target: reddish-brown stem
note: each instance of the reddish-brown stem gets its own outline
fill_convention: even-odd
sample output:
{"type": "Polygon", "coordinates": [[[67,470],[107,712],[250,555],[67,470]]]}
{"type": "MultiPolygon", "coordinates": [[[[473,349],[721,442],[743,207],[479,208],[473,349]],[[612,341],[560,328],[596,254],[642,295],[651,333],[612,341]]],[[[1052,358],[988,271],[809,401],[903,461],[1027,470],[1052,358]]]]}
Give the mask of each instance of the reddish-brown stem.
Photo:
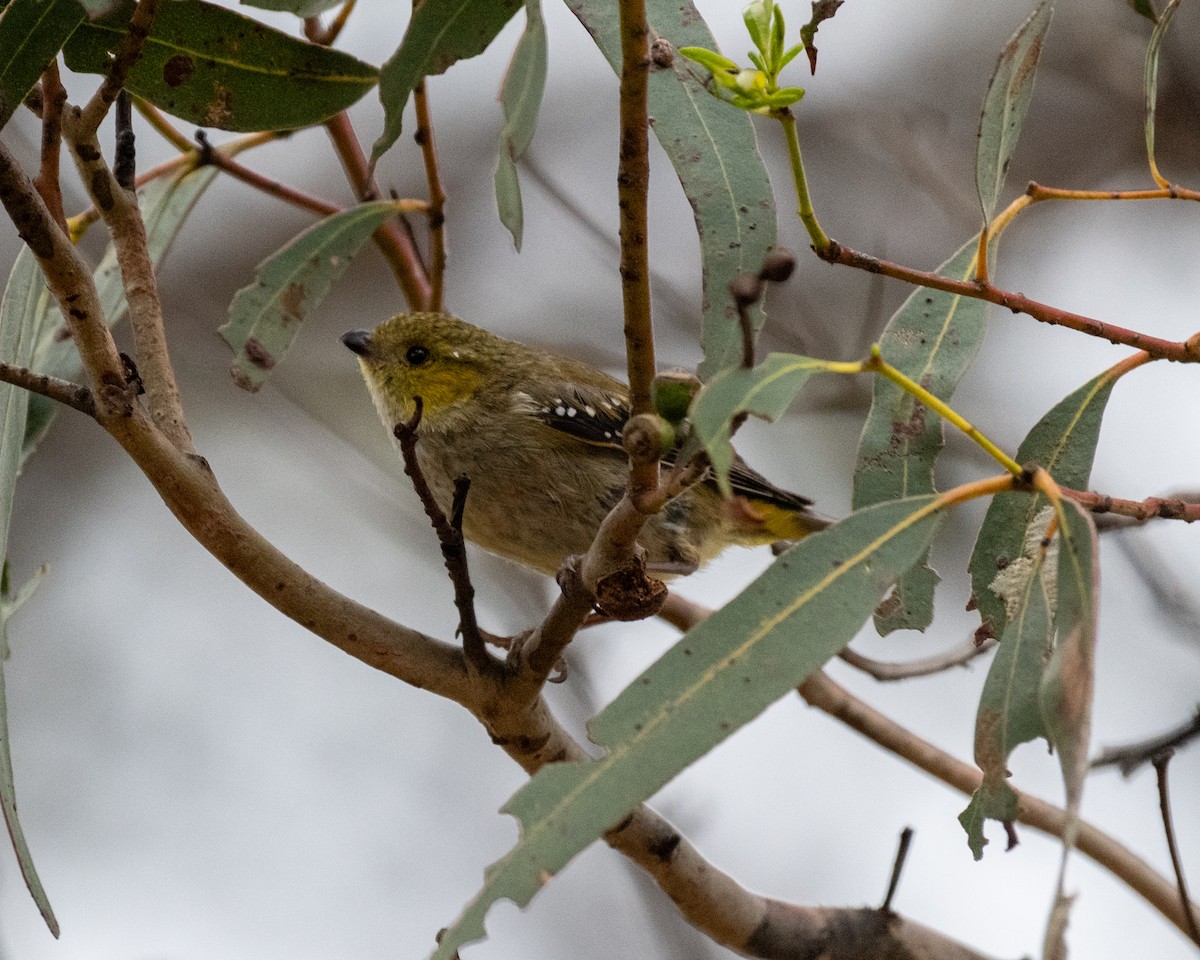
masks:
{"type": "Polygon", "coordinates": [[[414,87],[413,98],[417,121],[415,139],[422,152],[429,194],[429,208],[427,216],[429,229],[429,263],[428,268],[430,283],[429,300],[426,309],[433,311],[442,311],[444,304],[444,292],[446,261],[445,211],[446,194],[441,175],[425,79],[414,87]]]}
{"type": "MultiPolygon", "coordinates": [[[[644,0],[620,0],[620,21],[622,57],[620,83],[620,142],[617,180],[619,209],[620,259],[628,375],[632,415],[653,412],[651,392],[655,369],[655,353],[650,301],[648,249],[648,197],[649,175],[647,104],[649,72],[649,31],[644,0]]],[[[657,461],[631,464],[631,486],[636,494],[655,489],[658,477],[657,461]]]]}
{"type": "Polygon", "coordinates": [[[42,134],[39,172],[33,183],[56,222],[66,232],[66,222],[59,176],[62,132],[62,112],[67,95],[60,79],[57,59],[53,59],[43,73],[41,85],[42,98],[42,134]]]}
{"type": "Polygon", "coordinates": [[[1015,313],[1024,313],[1041,322],[1061,326],[1118,344],[1123,344],[1143,350],[1154,358],[1183,362],[1200,362],[1200,345],[1193,341],[1170,341],[1053,307],[1020,294],[1006,291],[988,284],[953,279],[930,272],[917,270],[863,254],[834,241],[824,250],[817,253],[829,263],[844,265],[891,277],[913,284],[990,302],[1006,308],[1015,313]]]}
{"type": "Polygon", "coordinates": [[[197,131],[196,138],[201,147],[197,165],[212,164],[235,179],[293,206],[307,210],[321,216],[328,216],[341,211],[341,207],[307,194],[257,173],[226,154],[210,145],[203,131],[197,131]]]}
{"type": "Polygon", "coordinates": [[[327,28],[322,28],[320,17],[314,17],[306,18],[304,22],[304,31],[306,38],[312,42],[325,46],[330,46],[335,42],[345,25],[356,4],[356,0],[346,0],[335,17],[327,28]]]}
{"type": "MultiPolygon", "coordinates": [[[[430,281],[413,242],[396,220],[392,218],[374,233],[375,242],[391,268],[411,309],[423,309],[430,301],[430,281]]],[[[326,128],[348,179],[357,197],[361,200],[377,199],[379,191],[370,176],[368,162],[347,115],[344,111],[326,121],[326,128]]]]}
{"type": "Polygon", "coordinates": [[[1200,504],[1173,497],[1150,497],[1140,501],[1118,498],[1103,494],[1060,487],[1061,493],[1079,503],[1091,512],[1099,514],[1113,513],[1142,521],[1156,518],[1181,520],[1188,523],[1200,520],[1200,504]]]}
{"type": "Polygon", "coordinates": [[[1166,750],[1154,758],[1153,763],[1156,771],[1160,810],[1165,835],[1179,893],[1181,906],[1187,919],[1189,935],[1196,944],[1200,946],[1200,926],[1189,896],[1183,866],[1176,839],[1170,802],[1167,768],[1174,751],[1166,750]]]}

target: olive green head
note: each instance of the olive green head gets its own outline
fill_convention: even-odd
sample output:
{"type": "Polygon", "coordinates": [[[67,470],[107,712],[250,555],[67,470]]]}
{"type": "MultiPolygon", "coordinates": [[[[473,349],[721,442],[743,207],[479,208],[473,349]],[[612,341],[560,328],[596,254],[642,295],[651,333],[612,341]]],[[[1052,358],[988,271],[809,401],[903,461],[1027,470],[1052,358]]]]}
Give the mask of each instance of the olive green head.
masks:
{"type": "Polygon", "coordinates": [[[447,314],[418,312],[398,315],[382,323],[373,332],[353,331],[342,336],[342,342],[358,356],[362,372],[382,417],[392,423],[410,418],[415,408],[414,397],[422,398],[422,421],[435,425],[439,418],[476,396],[491,372],[503,367],[506,350],[517,346],[447,314]]]}

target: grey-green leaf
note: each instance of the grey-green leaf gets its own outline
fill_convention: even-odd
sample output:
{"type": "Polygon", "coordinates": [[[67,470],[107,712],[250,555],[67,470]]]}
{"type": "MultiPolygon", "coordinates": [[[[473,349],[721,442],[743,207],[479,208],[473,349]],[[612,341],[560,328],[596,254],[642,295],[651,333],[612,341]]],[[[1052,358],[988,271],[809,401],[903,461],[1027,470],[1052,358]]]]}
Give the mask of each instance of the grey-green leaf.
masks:
{"type": "MultiPolygon", "coordinates": [[[[878,375],[874,380],[872,404],[860,438],[853,487],[853,505],[857,507],[934,491],[933,466],[943,444],[942,418],[890,381],[878,375]]],[[[943,400],[948,400],[977,354],[985,333],[988,306],[984,301],[926,288],[916,288],[889,321],[879,343],[883,359],[943,400]]],[[[899,628],[924,629],[932,620],[933,590],[938,578],[923,559],[898,586],[897,601],[890,601],[875,622],[883,634],[899,628]]],[[[978,244],[974,237],[937,269],[940,275],[960,280],[972,277],[978,244]]]]}
{"type": "MultiPolygon", "coordinates": [[[[375,68],[341,51],[314,44],[269,27],[235,11],[200,0],[172,0],[160,7],[140,59],[130,72],[126,87],[166,112],[197,125],[235,131],[288,130],[319,123],[353,104],[378,82],[375,68]]],[[[107,73],[111,54],[125,34],[131,8],[126,4],[118,14],[79,26],[64,48],[67,64],[77,72],[107,73]]]]}
{"type": "MultiPolygon", "coordinates": [[[[36,259],[28,248],[23,248],[17,258],[0,305],[0,360],[28,368],[47,316],[47,298],[41,272],[36,259]]],[[[4,664],[0,659],[0,805],[24,880],[47,925],[56,938],[59,934],[58,923],[35,868],[17,813],[4,681],[4,664]]],[[[0,382],[0,549],[7,558],[8,539],[15,485],[22,461],[22,447],[25,434],[29,392],[0,382]]],[[[7,614],[11,611],[5,609],[4,628],[7,637],[7,614]]]]}
{"type": "Polygon", "coordinates": [[[762,363],[751,369],[737,368],[725,370],[712,379],[698,395],[691,411],[692,424],[698,440],[707,452],[719,486],[725,495],[730,495],[729,471],[733,461],[733,451],[730,441],[732,419],[740,413],[749,413],[772,421],[781,415],[811,376],[828,368],[829,362],[792,354],[772,353],[762,363]]]}
{"type": "Polygon", "coordinates": [[[495,193],[500,220],[512,235],[517,251],[521,248],[523,229],[523,207],[516,164],[525,154],[533,138],[544,90],[547,72],[547,38],[539,0],[526,0],[526,27],[516,47],[501,89],[501,99],[505,120],[500,139],[498,164],[495,176],[495,193]]]}
{"type": "Polygon", "coordinates": [[[976,158],[976,183],[985,226],[990,222],[1001,192],[1033,91],[1036,70],[1053,12],[1053,0],[1041,0],[1031,15],[1012,37],[1002,52],[986,93],[978,130],[976,158]]]}
{"type": "Polygon", "coordinates": [[[6,124],[75,29],[83,20],[85,15],[77,0],[11,0],[0,12],[0,129],[6,124]]]}
{"type": "Polygon", "coordinates": [[[522,821],[522,835],[517,847],[487,871],[485,888],[441,939],[435,957],[448,960],[463,944],[484,937],[484,917],[491,904],[504,897],[524,906],[548,877],[688,765],[750,721],[841,650],[861,627],[888,584],[926,549],[939,519],[931,496],[870,507],[797,544],[739,596],[685,636],[625,690],[588,725],[591,739],[607,751],[601,758],[579,763],[556,763],[543,768],[504,808],[522,821]]]}
{"type": "Polygon", "coordinates": [[[230,372],[238,385],[252,392],[260,388],[292,343],[304,318],[324,300],[332,285],[379,226],[397,211],[391,201],[374,201],[337,213],[308,228],[256,268],[254,282],[238,291],[230,304],[229,319],[218,331],[236,353],[230,372]]]}
{"type": "Polygon", "coordinates": [[[1152,175],[1161,186],[1165,186],[1166,182],[1161,176],[1157,167],[1155,151],[1155,121],[1157,93],[1158,68],[1162,42],[1181,1],[1182,0],[1170,0],[1156,24],[1148,43],[1144,71],[1145,120],[1144,125],[1146,149],[1152,175]]]}
{"type": "MultiPolygon", "coordinates": [[[[1116,369],[1110,369],[1090,381],[1055,405],[1032,429],[1019,447],[1016,458],[1020,464],[1035,463],[1045,468],[1060,485],[1080,489],[1087,488],[1105,408],[1117,377],[1116,369]]],[[[992,588],[996,575],[1021,556],[1028,529],[1047,502],[1041,494],[1006,493],[995,496],[989,506],[969,563],[973,595],[982,619],[981,636],[1000,636],[1005,632],[1007,621],[1004,599],[992,588]]]]}
{"type": "Polygon", "coordinates": [[[522,5],[522,0],[425,0],[414,12],[400,46],[381,69],[379,92],[385,115],[384,130],[374,145],[371,158],[372,166],[395,143],[401,133],[403,113],[411,93],[422,78],[443,72],[456,62],[482,53],[522,5]]]}
{"type": "Polygon", "coordinates": [[[1158,15],[1151,0],[1126,0],[1128,6],[1137,13],[1154,23],[1158,23],[1158,15]]]}
{"type": "MultiPolygon", "coordinates": [[[[758,150],[753,124],[748,114],[712,97],[704,88],[704,79],[684,57],[676,56],[670,69],[651,70],[649,108],[655,134],[671,162],[694,212],[701,248],[703,296],[702,342],[704,358],[699,371],[703,380],[709,380],[722,370],[739,365],[741,358],[741,329],[728,284],[742,272],[757,272],[776,242],[775,207],[769,179],[758,150]]],[[[690,46],[718,49],[714,38],[690,0],[648,0],[647,13],[653,35],[670,42],[675,49],[690,46]]],[[[608,0],[567,0],[568,5],[592,36],[614,70],[619,72],[621,59],[617,6],[608,0]]],[[[755,331],[762,326],[763,313],[757,307],[751,312],[755,331]]]]}
{"type": "MultiPolygon", "coordinates": [[[[157,268],[201,195],[219,172],[215,166],[206,166],[175,177],[155,180],[139,192],[139,204],[146,230],[148,248],[152,262],[157,268]]],[[[80,374],[80,359],[73,340],[63,336],[65,328],[57,307],[51,304],[47,293],[47,318],[44,322],[33,358],[33,368],[40,372],[66,379],[74,379],[80,374]]],[[[120,272],[111,243],[92,277],[109,326],[118,323],[127,310],[120,272]]],[[[55,402],[39,395],[31,395],[23,454],[27,459],[48,430],[59,408],[55,402]]]]}
{"type": "Polygon", "coordinates": [[[1016,796],[1008,782],[1007,760],[1016,746],[1047,734],[1040,709],[1040,685],[1052,642],[1055,566],[1040,543],[1050,517],[1050,510],[1041,514],[1041,524],[1027,539],[1025,552],[1002,573],[1008,581],[1006,590],[1013,612],[987,676],[977,711],[974,750],[976,762],[985,777],[959,820],[968,832],[968,841],[976,859],[981,859],[986,840],[983,835],[982,821],[989,818],[1011,823],[1015,818],[1016,796]]]}

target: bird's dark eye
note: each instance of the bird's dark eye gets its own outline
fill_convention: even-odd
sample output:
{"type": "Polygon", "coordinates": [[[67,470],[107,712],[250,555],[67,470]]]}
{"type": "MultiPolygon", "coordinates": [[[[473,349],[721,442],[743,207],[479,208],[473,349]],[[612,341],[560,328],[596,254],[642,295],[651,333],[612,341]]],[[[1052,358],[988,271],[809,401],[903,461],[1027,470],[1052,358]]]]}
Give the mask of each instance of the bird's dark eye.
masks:
{"type": "Polygon", "coordinates": [[[415,367],[423,364],[430,358],[430,352],[426,347],[418,345],[414,345],[409,347],[405,355],[408,364],[415,367]]]}

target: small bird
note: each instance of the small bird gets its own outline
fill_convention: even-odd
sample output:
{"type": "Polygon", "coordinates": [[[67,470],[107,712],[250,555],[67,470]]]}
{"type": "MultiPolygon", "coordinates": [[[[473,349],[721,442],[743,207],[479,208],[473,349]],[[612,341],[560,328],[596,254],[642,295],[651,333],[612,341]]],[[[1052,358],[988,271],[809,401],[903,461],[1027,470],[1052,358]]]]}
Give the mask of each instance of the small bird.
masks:
{"type": "MultiPolygon", "coordinates": [[[[622,430],[630,414],[627,386],[581,361],[549,354],[503,338],[444,313],[416,312],[397,315],[371,331],[345,333],[341,341],[358,356],[361,370],[385,429],[412,418],[418,396],[423,408],[417,431],[417,459],[439,506],[449,515],[458,476],[470,479],[462,525],[464,537],[488,550],[553,576],[568,556],[586,552],[600,523],[626,492],[628,460],[622,445],[622,430]]],[[[700,481],[647,520],[638,542],[646,549],[649,569],[662,573],[690,573],[731,545],[753,546],[800,538],[829,524],[809,509],[810,499],[779,489],[736,458],[730,475],[734,496],[725,499],[711,479],[700,481]]]]}

